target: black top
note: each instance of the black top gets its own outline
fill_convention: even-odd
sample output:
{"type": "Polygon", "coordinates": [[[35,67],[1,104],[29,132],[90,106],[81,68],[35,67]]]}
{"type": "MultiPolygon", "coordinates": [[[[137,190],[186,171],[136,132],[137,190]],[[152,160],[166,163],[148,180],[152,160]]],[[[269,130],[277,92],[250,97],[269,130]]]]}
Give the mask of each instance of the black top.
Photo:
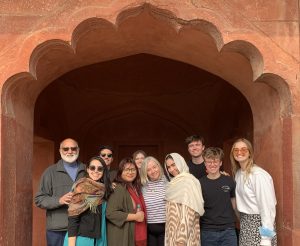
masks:
{"type": "Polygon", "coordinates": [[[69,237],[76,236],[81,236],[93,238],[100,238],[101,236],[101,225],[102,209],[102,205],[97,206],[97,213],[94,213],[89,209],[77,216],[69,216],[68,219],[68,235],[69,237]]]}
{"type": "Polygon", "coordinates": [[[194,175],[199,181],[201,177],[202,179],[202,177],[207,175],[206,168],[204,162],[203,162],[200,164],[196,164],[191,161],[193,160],[191,160],[187,162],[188,168],[189,166],[189,172],[193,175],[194,175]]]}
{"type": "Polygon", "coordinates": [[[213,231],[224,230],[230,228],[235,228],[235,223],[236,217],[231,202],[231,198],[235,197],[235,183],[231,176],[227,176],[222,175],[217,179],[210,179],[205,176],[200,179],[200,180],[204,202],[204,207],[205,213],[200,219],[201,230],[209,230],[213,231]]]}

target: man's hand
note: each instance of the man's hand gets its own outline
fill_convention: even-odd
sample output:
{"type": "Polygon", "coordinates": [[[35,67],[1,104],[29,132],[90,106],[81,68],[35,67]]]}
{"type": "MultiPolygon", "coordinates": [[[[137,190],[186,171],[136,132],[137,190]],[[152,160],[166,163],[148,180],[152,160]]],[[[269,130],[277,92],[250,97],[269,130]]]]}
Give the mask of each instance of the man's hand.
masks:
{"type": "Polygon", "coordinates": [[[63,205],[64,204],[68,205],[70,203],[73,193],[71,192],[69,192],[67,193],[61,197],[60,196],[59,203],[63,205]]]}

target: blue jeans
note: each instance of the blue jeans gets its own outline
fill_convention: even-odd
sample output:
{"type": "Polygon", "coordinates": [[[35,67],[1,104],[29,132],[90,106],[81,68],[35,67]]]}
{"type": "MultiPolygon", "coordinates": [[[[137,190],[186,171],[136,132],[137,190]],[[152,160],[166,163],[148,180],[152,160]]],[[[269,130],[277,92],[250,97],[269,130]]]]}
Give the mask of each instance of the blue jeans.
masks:
{"type": "Polygon", "coordinates": [[[65,235],[67,231],[55,231],[47,230],[46,233],[47,242],[47,246],[63,246],[64,242],[65,235]]]}
{"type": "Polygon", "coordinates": [[[217,231],[215,231],[201,230],[201,246],[237,246],[237,237],[235,228],[228,228],[228,229],[217,231]]]}

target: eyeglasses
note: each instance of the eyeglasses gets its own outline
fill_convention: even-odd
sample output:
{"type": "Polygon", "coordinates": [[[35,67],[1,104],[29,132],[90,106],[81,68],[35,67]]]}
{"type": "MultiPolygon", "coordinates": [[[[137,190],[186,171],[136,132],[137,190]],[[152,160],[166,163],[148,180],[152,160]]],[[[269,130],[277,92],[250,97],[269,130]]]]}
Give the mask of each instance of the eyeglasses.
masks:
{"type": "Polygon", "coordinates": [[[243,155],[247,154],[249,152],[248,148],[244,147],[240,149],[238,148],[234,148],[233,151],[234,154],[239,154],[239,152],[243,155]]]}
{"type": "Polygon", "coordinates": [[[110,158],[114,155],[110,154],[101,154],[100,153],[101,157],[106,157],[106,155],[109,159],[110,158]]]}
{"type": "Polygon", "coordinates": [[[136,171],[136,168],[133,168],[129,169],[131,168],[127,168],[123,170],[124,172],[129,173],[136,173],[137,169],[136,171]]]}
{"type": "Polygon", "coordinates": [[[99,166],[97,167],[92,165],[88,167],[89,169],[89,170],[93,171],[97,170],[99,172],[103,172],[104,170],[105,169],[101,166],[99,166]]]}
{"type": "Polygon", "coordinates": [[[78,150],[78,147],[62,147],[61,149],[65,152],[69,151],[71,149],[72,152],[74,152],[78,150]]]}
{"type": "Polygon", "coordinates": [[[214,164],[219,164],[220,162],[220,160],[219,159],[215,159],[213,160],[205,160],[205,164],[209,165],[214,164]]]}

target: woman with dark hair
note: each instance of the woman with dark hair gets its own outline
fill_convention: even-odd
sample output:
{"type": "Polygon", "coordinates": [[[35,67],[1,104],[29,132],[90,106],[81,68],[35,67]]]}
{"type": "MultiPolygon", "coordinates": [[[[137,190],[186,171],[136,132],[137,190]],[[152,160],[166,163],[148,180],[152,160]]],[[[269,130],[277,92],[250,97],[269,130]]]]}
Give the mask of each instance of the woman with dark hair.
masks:
{"type": "Polygon", "coordinates": [[[236,182],[236,197],[237,209],[240,213],[240,225],[239,246],[246,246],[250,245],[255,246],[264,245],[273,246],[277,245],[277,239],[275,229],[276,205],[276,197],[272,178],[269,173],[254,163],[254,154],[252,144],[247,139],[241,138],[234,142],[231,150],[230,157],[232,167],[232,171],[236,182]]]}
{"type": "Polygon", "coordinates": [[[171,153],[166,156],[165,161],[165,169],[170,181],[167,186],[166,191],[166,217],[165,240],[165,246],[197,246],[201,245],[200,238],[200,227],[199,222],[200,216],[202,216],[204,212],[204,203],[200,183],[193,175],[189,173],[189,169],[183,157],[177,153],[171,153]]]}
{"type": "Polygon", "coordinates": [[[73,195],[68,209],[68,232],[65,239],[64,246],[107,246],[106,229],[106,221],[105,216],[106,206],[106,202],[105,202],[113,191],[109,177],[109,172],[103,159],[99,157],[92,157],[87,166],[87,177],[82,178],[75,182],[72,188],[73,195]]]}
{"type": "Polygon", "coordinates": [[[108,201],[106,214],[107,220],[107,229],[108,245],[119,246],[147,246],[147,230],[145,218],[146,218],[146,212],[144,199],[141,190],[141,182],[137,166],[131,158],[126,158],[121,161],[119,165],[116,179],[114,181],[117,185],[113,193],[110,197],[108,201]]]}

